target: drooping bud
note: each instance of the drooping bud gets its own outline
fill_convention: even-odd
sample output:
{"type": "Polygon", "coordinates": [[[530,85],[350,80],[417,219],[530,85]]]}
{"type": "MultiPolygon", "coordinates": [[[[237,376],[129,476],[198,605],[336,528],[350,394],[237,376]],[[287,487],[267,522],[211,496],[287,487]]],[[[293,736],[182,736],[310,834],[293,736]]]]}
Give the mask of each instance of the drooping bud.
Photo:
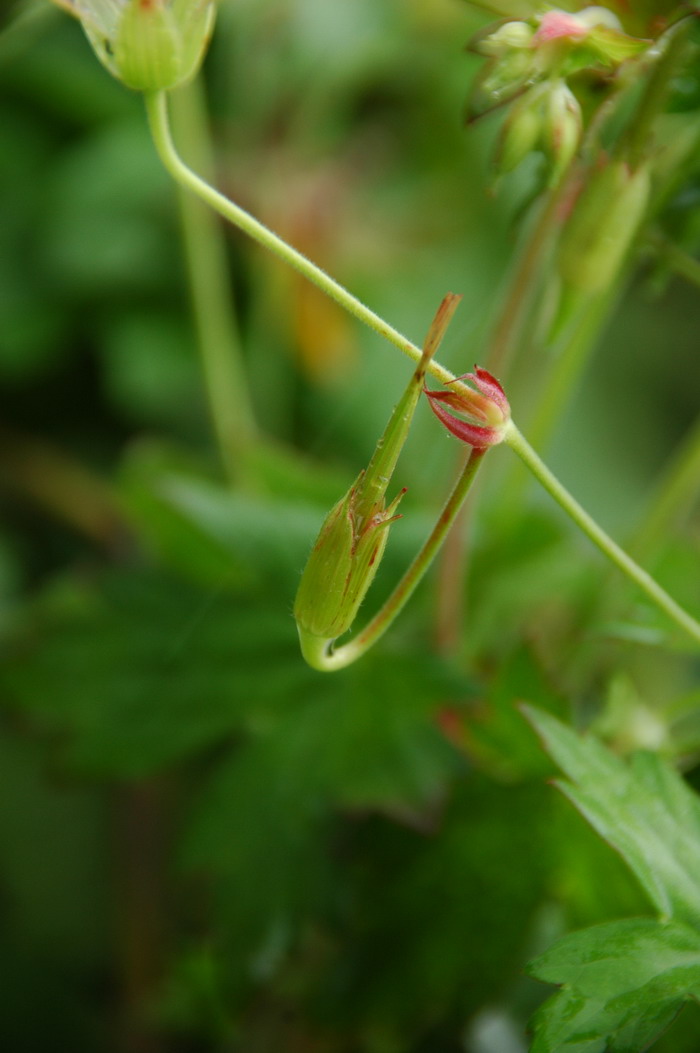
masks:
{"type": "Polygon", "coordinates": [[[215,0],[57,0],[80,20],[97,56],[110,73],[134,90],[152,92],[171,89],[185,83],[197,72],[209,43],[215,16],[215,0]]]}
{"type": "Polygon", "coordinates": [[[542,126],[542,144],[551,162],[552,168],[550,179],[552,186],[557,183],[577,153],[582,133],[582,118],[580,106],[575,96],[562,79],[550,86],[546,96],[542,126]]]}
{"type": "Polygon", "coordinates": [[[497,171],[501,173],[508,173],[518,166],[525,157],[538,147],[543,131],[545,85],[537,85],[524,93],[512,106],[503,123],[497,143],[494,160],[497,171]]]}
{"type": "Polygon", "coordinates": [[[503,389],[498,381],[486,370],[475,365],[475,372],[458,377],[453,383],[469,380],[477,390],[461,385],[459,390],[445,391],[435,391],[424,389],[432,410],[451,434],[476,449],[485,449],[503,441],[510,418],[510,405],[503,389]],[[462,416],[458,416],[444,408],[446,406],[462,416]]]}
{"type": "Polygon", "coordinates": [[[405,490],[400,492],[387,507],[385,496],[422,390],[427,366],[440,343],[461,297],[449,294],[442,302],[426,338],[421,359],[402,397],[396,406],[366,470],[361,472],[346,495],[336,504],[326,518],[304,570],[295,601],[294,613],[302,644],[310,637],[331,642],[350,628],[378,569],[387,542],[389,525],[397,518],[396,509],[405,490]]]}

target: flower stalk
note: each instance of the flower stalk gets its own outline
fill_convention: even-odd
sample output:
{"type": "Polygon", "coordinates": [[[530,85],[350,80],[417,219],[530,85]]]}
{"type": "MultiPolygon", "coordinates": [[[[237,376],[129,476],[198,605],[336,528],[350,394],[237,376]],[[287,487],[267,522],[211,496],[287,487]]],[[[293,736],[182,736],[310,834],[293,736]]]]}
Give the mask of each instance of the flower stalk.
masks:
{"type": "Polygon", "coordinates": [[[506,429],[504,441],[520,458],[541,484],[567,514],[610,561],[641,589],[649,599],[696,642],[700,645],[700,623],[685,611],[665,590],[618,545],[609,536],[572,496],[543,462],[511,420],[506,429]]]}

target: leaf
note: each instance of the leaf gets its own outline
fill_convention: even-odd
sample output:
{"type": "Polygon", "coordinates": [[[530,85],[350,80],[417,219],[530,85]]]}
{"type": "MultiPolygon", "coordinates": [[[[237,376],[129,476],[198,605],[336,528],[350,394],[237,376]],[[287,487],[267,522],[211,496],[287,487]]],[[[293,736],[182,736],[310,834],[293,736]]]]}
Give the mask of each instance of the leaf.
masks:
{"type": "Polygon", "coordinates": [[[139,777],[161,769],[233,733],[271,719],[314,680],[299,657],[293,622],[287,611],[275,607],[263,593],[233,594],[200,590],[159,574],[109,573],[95,583],[72,583],[45,595],[13,639],[0,676],[0,685],[9,705],[28,714],[38,726],[60,742],[63,760],[71,767],[94,774],[139,777]]]}
{"type": "Polygon", "coordinates": [[[700,934],[683,925],[646,919],[627,919],[595,926],[566,936],[528,966],[529,974],[540,980],[565,986],[539,1009],[533,1020],[536,1032],[530,1053],[602,1053],[607,1049],[612,1053],[635,1053],[648,1047],[671,1022],[686,999],[700,997],[700,934]]]}
{"type": "Polygon", "coordinates": [[[603,838],[617,850],[638,879],[652,902],[662,915],[697,924],[700,919],[700,801],[675,771],[655,753],[639,752],[627,764],[592,737],[582,737],[551,716],[541,711],[524,707],[528,718],[542,739],[547,750],[570,780],[557,783],[559,787],[603,838]]]}
{"type": "Polygon", "coordinates": [[[333,677],[311,672],[305,692],[296,694],[278,720],[260,724],[245,741],[225,754],[194,802],[181,853],[182,866],[208,876],[217,898],[223,931],[235,942],[238,967],[248,961],[254,970],[273,970],[276,955],[284,951],[305,916],[323,914],[325,904],[337,895],[338,874],[332,869],[338,848],[329,836],[338,825],[337,812],[381,812],[420,828],[443,800],[448,781],[464,764],[442,734],[435,716],[444,697],[469,687],[422,655],[375,656],[333,677]]]}

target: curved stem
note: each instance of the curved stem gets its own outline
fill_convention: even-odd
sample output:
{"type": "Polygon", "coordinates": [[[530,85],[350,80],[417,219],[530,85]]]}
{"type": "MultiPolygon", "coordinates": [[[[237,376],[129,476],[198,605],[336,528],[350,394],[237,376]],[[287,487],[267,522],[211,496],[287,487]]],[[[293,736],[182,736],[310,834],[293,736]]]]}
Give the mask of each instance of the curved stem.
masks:
{"type": "Polygon", "coordinates": [[[331,672],[348,666],[364,655],[377,641],[389,627],[403,608],[428,569],[459,512],[467,495],[486,450],[482,449],[473,449],[431,533],[410,566],[378,613],[370,621],[352,640],[334,650],[332,641],[300,632],[300,642],[303,655],[309,665],[320,671],[331,672]]]}
{"type": "Polygon", "coordinates": [[[650,600],[700,645],[700,623],[690,615],[645,571],[623,550],[619,547],[571,495],[547,467],[511,421],[507,427],[504,440],[518,455],[552,497],[598,548],[611,561],[647,595],[650,600]]]}
{"type": "MultiPolygon", "coordinates": [[[[180,158],[173,143],[168,119],[167,98],[163,91],[144,96],[152,137],[162,163],[177,183],[191,191],[220,215],[298,271],[350,313],[390,342],[416,363],[421,359],[422,350],[396,330],[315,264],[242,208],[229,200],[191,170],[180,158]]],[[[432,360],[428,371],[442,383],[450,383],[455,379],[453,374],[432,360]]]]}

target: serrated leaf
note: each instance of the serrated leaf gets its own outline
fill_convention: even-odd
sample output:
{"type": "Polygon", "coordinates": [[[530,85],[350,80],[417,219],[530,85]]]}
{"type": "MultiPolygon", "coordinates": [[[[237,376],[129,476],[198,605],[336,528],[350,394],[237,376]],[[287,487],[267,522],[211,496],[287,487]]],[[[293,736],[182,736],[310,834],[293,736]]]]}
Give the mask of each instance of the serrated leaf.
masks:
{"type": "Polygon", "coordinates": [[[639,752],[627,764],[592,737],[582,737],[548,714],[525,707],[528,717],[542,739],[547,750],[570,780],[558,783],[559,787],[591,824],[620,854],[640,882],[651,901],[661,914],[697,924],[700,917],[700,801],[673,769],[656,754],[639,752]]]}
{"type": "Polygon", "coordinates": [[[612,1053],[640,1053],[667,1027],[686,1000],[700,996],[700,934],[686,926],[647,919],[626,919],[597,926],[566,936],[528,966],[528,972],[537,979],[564,985],[562,990],[539,1009],[533,1021],[536,1031],[530,1053],[602,1053],[607,1049],[612,1053]]]}

